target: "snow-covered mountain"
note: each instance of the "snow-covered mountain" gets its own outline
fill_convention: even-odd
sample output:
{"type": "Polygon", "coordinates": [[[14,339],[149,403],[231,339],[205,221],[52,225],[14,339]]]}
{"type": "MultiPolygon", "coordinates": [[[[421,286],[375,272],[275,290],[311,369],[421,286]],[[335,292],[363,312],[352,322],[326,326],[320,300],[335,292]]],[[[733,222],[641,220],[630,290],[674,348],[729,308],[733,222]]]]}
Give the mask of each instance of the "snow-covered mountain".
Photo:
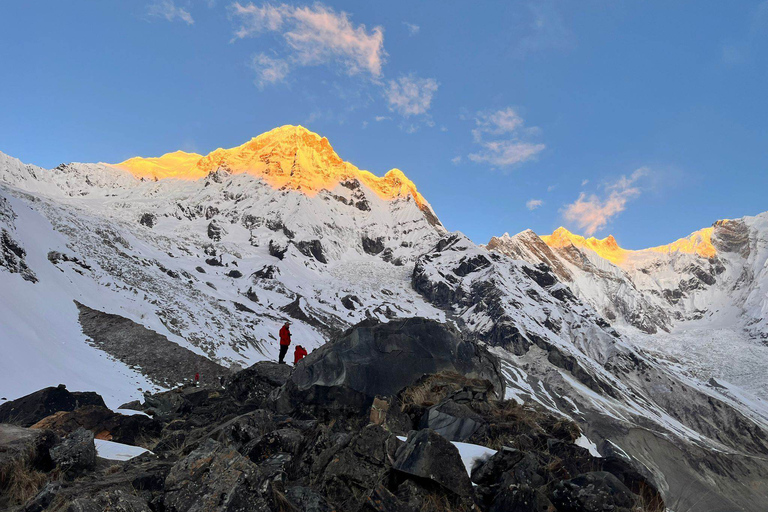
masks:
{"type": "Polygon", "coordinates": [[[685,321],[724,315],[728,295],[739,289],[739,311],[750,311],[742,326],[758,336],[765,331],[765,217],[725,223],[686,242],[637,254],[608,246],[602,253],[562,231],[543,239],[530,232],[493,240],[486,248],[444,228],[432,208],[402,172],[393,169],[380,178],[339,158],[326,139],[301,127],[283,126],[239,146],[202,155],[178,152],[155,158],[134,158],[118,164],[69,164],[46,170],[0,155],[0,397],[11,398],[63,381],[71,389],[98,390],[112,406],[193,375],[203,361],[226,367],[277,358],[277,329],[287,318],[293,321],[294,342],[312,350],[360,320],[425,317],[456,323],[465,334],[487,343],[503,360],[509,398],[533,402],[582,424],[585,445],[603,455],[631,457],[642,472],[652,474],[667,497],[682,511],[706,492],[706,510],[753,510],[768,494],[768,407],[740,387],[710,382],[667,361],[660,362],[637,342],[638,328],[662,337],[685,321]]]}
{"type": "Polygon", "coordinates": [[[733,220],[721,220],[671,244],[643,250],[626,250],[620,247],[612,236],[600,240],[593,238],[586,239],[560,228],[550,235],[540,237],[528,230],[514,236],[493,237],[487,245],[488,249],[534,263],[544,263],[551,267],[558,277],[611,322],[631,325],[644,332],[671,331],[675,326],[692,321],[703,321],[742,328],[756,339],[768,340],[768,212],[757,216],[733,220]]]}

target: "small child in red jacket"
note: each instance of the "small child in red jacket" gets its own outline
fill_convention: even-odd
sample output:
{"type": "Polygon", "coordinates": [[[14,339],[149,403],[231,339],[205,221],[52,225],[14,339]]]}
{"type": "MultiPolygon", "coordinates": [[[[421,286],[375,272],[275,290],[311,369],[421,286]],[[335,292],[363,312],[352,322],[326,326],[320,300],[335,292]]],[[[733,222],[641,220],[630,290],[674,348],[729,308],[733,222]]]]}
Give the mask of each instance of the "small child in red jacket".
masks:
{"type": "Polygon", "coordinates": [[[307,352],[302,345],[297,345],[295,349],[294,356],[294,365],[296,365],[301,359],[307,355],[307,352]]]}

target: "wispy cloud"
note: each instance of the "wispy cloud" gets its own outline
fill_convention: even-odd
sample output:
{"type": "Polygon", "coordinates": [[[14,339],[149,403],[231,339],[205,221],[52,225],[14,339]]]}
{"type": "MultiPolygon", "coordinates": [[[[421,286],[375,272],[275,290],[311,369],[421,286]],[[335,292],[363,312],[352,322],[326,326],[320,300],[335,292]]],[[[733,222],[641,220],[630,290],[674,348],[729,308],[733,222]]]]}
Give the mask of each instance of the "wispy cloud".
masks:
{"type": "Polygon", "coordinates": [[[575,37],[567,25],[559,9],[557,3],[551,0],[540,0],[528,3],[529,17],[525,27],[520,31],[524,34],[515,47],[515,52],[518,57],[524,57],[530,54],[545,50],[567,50],[575,47],[575,37]]]}
{"type": "Polygon", "coordinates": [[[431,103],[434,95],[437,90],[439,85],[437,81],[431,78],[419,78],[413,75],[408,75],[388,82],[385,90],[385,94],[390,110],[397,112],[405,117],[424,114],[430,109],[431,103]]]}
{"type": "Polygon", "coordinates": [[[337,12],[321,3],[317,3],[307,7],[298,7],[286,4],[273,5],[266,3],[260,6],[249,3],[245,5],[236,2],[230,6],[230,11],[240,24],[234,34],[234,40],[257,36],[269,32],[281,34],[284,44],[282,60],[292,66],[311,66],[335,63],[351,75],[362,75],[374,79],[380,78],[387,54],[384,49],[384,37],[382,27],[377,26],[369,30],[362,24],[355,26],[345,12],[337,12]]]}
{"type": "Polygon", "coordinates": [[[462,160],[462,156],[460,155],[457,156],[451,159],[452,163],[455,165],[456,165],[460,164],[462,160]]]}
{"type": "Polygon", "coordinates": [[[262,53],[253,56],[252,65],[257,75],[255,82],[261,89],[268,85],[283,81],[289,72],[289,65],[284,59],[275,59],[262,53]]]}
{"type": "Polygon", "coordinates": [[[605,190],[606,194],[601,197],[594,194],[588,196],[582,192],[577,200],[564,208],[563,215],[566,220],[573,223],[590,236],[606,226],[611,219],[625,210],[628,202],[641,194],[641,190],[637,185],[638,180],[647,175],[649,171],[646,167],[635,170],[630,176],[621,176],[617,181],[606,186],[605,190]]]}
{"type": "Polygon", "coordinates": [[[523,119],[513,108],[509,107],[495,111],[482,111],[477,113],[475,117],[475,127],[472,131],[474,141],[481,146],[481,150],[467,155],[470,160],[477,163],[487,163],[496,168],[508,168],[534,158],[547,147],[543,144],[531,142],[527,139],[540,131],[537,127],[525,128],[523,119]]]}
{"type": "Polygon", "coordinates": [[[532,211],[540,207],[544,204],[543,200],[539,199],[530,199],[530,200],[526,202],[526,207],[527,209],[532,211]]]}
{"type": "Polygon", "coordinates": [[[375,116],[375,118],[374,118],[376,122],[380,122],[390,120],[392,120],[392,118],[388,116],[375,116]]]}
{"type": "Polygon", "coordinates": [[[420,26],[418,25],[407,22],[403,22],[403,24],[406,28],[407,29],[410,36],[414,36],[418,34],[420,30],[420,26]]]}
{"type": "Polygon", "coordinates": [[[186,23],[190,25],[194,24],[194,20],[189,11],[176,5],[174,0],[158,0],[147,6],[147,13],[153,17],[164,18],[168,21],[172,22],[178,20],[186,23]]]}

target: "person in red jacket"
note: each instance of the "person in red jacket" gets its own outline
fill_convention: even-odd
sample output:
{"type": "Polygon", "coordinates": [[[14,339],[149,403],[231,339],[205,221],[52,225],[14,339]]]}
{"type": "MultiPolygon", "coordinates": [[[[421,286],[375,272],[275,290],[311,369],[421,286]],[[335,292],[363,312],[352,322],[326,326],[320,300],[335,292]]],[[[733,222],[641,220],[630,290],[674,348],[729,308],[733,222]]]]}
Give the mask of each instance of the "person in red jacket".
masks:
{"type": "Polygon", "coordinates": [[[302,359],[307,355],[307,352],[302,345],[297,345],[295,349],[294,356],[294,366],[302,359]]]}
{"type": "Polygon", "coordinates": [[[280,330],[279,333],[280,344],[279,363],[281,364],[285,364],[284,359],[291,341],[290,322],[286,322],[280,330]]]}

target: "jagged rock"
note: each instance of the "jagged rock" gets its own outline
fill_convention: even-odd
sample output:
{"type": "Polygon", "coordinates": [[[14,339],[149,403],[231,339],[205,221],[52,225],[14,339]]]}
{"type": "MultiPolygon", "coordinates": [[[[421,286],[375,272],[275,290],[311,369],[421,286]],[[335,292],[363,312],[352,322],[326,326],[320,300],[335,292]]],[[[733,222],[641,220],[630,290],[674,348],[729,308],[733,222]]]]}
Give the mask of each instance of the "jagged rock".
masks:
{"type": "Polygon", "coordinates": [[[488,510],[490,512],[548,512],[556,510],[559,512],[561,509],[555,509],[549,499],[541,489],[535,489],[524,485],[520,485],[502,489],[495,498],[488,510]]]}
{"type": "Polygon", "coordinates": [[[287,381],[291,373],[291,368],[287,365],[266,361],[262,361],[229,377],[225,382],[225,393],[243,405],[245,411],[264,408],[267,404],[271,393],[287,381]]]}
{"type": "Polygon", "coordinates": [[[363,512],[416,512],[416,509],[400,501],[400,499],[387,489],[384,485],[379,484],[368,496],[361,510],[363,512]]]}
{"type": "Polygon", "coordinates": [[[267,432],[258,439],[250,443],[244,450],[249,458],[253,461],[258,464],[280,453],[285,453],[296,457],[300,452],[305,442],[304,437],[298,429],[290,428],[283,428],[267,432]]]}
{"type": "Polygon", "coordinates": [[[420,427],[431,429],[435,431],[450,441],[466,441],[476,433],[485,427],[486,421],[479,415],[466,405],[460,404],[450,398],[437,405],[430,408],[422,418],[420,427]]]}
{"type": "Polygon", "coordinates": [[[216,241],[220,241],[223,233],[223,228],[213,219],[208,225],[207,230],[207,235],[211,240],[216,241]]]}
{"type": "Polygon", "coordinates": [[[281,260],[283,259],[285,254],[287,251],[287,246],[273,240],[270,240],[269,245],[269,254],[281,260]]]}
{"type": "Polygon", "coordinates": [[[235,448],[242,453],[247,453],[246,446],[258,441],[266,434],[274,430],[275,426],[271,412],[264,410],[256,410],[236,417],[226,422],[215,429],[208,434],[208,438],[235,448]]]}
{"type": "Polygon", "coordinates": [[[501,375],[498,360],[484,349],[470,341],[462,340],[458,332],[447,325],[421,318],[410,318],[382,324],[366,321],[347,331],[340,339],[327,343],[307,356],[304,364],[297,367],[291,376],[291,380],[302,392],[313,386],[345,386],[372,398],[377,395],[393,395],[403,388],[412,384],[424,375],[450,369],[461,374],[487,379],[494,384],[494,393],[503,397],[504,381],[501,375]]]}
{"type": "Polygon", "coordinates": [[[357,309],[357,307],[362,306],[362,303],[358,297],[354,295],[348,294],[340,299],[343,306],[347,309],[353,311],[357,309]]]}
{"type": "Polygon", "coordinates": [[[333,508],[321,495],[309,488],[305,487],[296,486],[290,487],[286,490],[285,495],[288,500],[298,511],[307,512],[333,512],[333,508]]]}
{"type": "Polygon", "coordinates": [[[259,497],[256,476],[258,472],[257,466],[234,449],[209,439],[202,446],[174,465],[165,481],[165,506],[176,512],[229,512],[266,509],[264,498],[259,497]]]}
{"type": "Polygon", "coordinates": [[[613,475],[607,472],[590,472],[578,476],[570,480],[559,482],[555,487],[550,497],[551,501],[557,508],[558,512],[601,512],[608,510],[619,512],[630,512],[635,503],[635,499],[631,492],[613,475]]]}
{"type": "Polygon", "coordinates": [[[152,213],[145,213],[140,216],[139,223],[152,229],[157,222],[157,216],[152,213]]]}
{"type": "Polygon", "coordinates": [[[238,279],[236,278],[240,278],[244,275],[238,270],[234,269],[229,271],[226,275],[228,277],[238,279]]]}
{"type": "Polygon", "coordinates": [[[70,434],[58,445],[50,449],[51,459],[67,478],[73,478],[95,468],[97,455],[94,443],[94,436],[92,432],[81,427],[70,434]]]}
{"type": "Polygon", "coordinates": [[[35,283],[37,282],[37,278],[35,274],[27,265],[25,260],[26,252],[20,244],[12,238],[10,234],[5,228],[0,231],[0,267],[5,267],[10,273],[19,273],[24,280],[35,283]]]}
{"type": "Polygon", "coordinates": [[[78,498],[69,503],[66,512],[102,512],[106,511],[115,512],[152,512],[152,510],[147,502],[141,498],[123,490],[118,490],[103,491],[92,498],[78,498]]]}
{"type": "Polygon", "coordinates": [[[426,429],[410,433],[404,445],[398,449],[393,465],[394,469],[413,476],[427,479],[440,485],[449,491],[465,497],[472,495],[472,484],[468,476],[457,448],[447,440],[432,430],[426,429]]]}
{"type": "MultiPolygon", "coordinates": [[[[347,437],[339,445],[328,448],[318,459],[312,468],[312,479],[333,503],[356,503],[358,508],[365,499],[357,495],[358,490],[374,489],[384,479],[391,467],[390,462],[398,445],[402,444],[396,437],[378,426],[367,426],[358,433],[347,437]]],[[[356,506],[346,506],[346,510],[356,510],[356,506]]]]}
{"type": "Polygon", "coordinates": [[[69,392],[63,384],[56,387],[48,387],[15,400],[10,401],[0,405],[0,423],[8,423],[28,427],[58,411],[72,411],[81,406],[90,405],[106,406],[101,396],[92,392],[69,392]]]}
{"type": "Polygon", "coordinates": [[[378,237],[374,239],[370,238],[367,236],[362,236],[362,247],[365,252],[372,255],[376,255],[380,253],[385,249],[383,237],[378,237]]]}
{"type": "Polygon", "coordinates": [[[327,259],[325,256],[323,248],[320,240],[313,240],[309,241],[304,241],[294,242],[299,251],[306,256],[311,257],[322,263],[328,263],[327,259]]]}
{"type": "Polygon", "coordinates": [[[273,279],[280,274],[279,268],[273,265],[266,265],[251,275],[252,278],[267,279],[273,279]]]}

